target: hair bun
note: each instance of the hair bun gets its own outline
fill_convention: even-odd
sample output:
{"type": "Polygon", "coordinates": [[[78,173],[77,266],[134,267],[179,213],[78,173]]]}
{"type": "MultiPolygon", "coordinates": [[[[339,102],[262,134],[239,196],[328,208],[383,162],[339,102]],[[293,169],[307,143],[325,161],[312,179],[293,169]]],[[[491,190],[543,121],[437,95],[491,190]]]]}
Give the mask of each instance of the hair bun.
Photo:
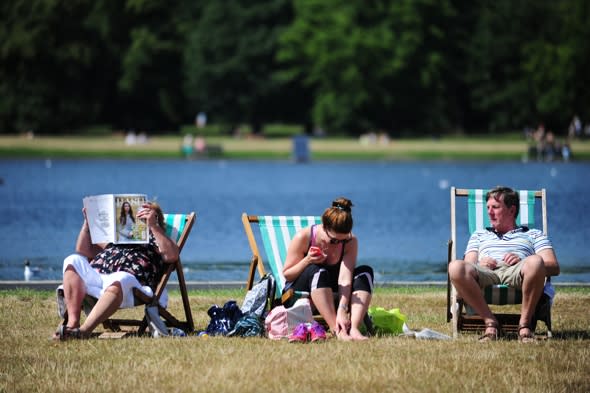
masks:
{"type": "Polygon", "coordinates": [[[351,208],[350,204],[345,204],[340,201],[333,201],[332,203],[332,207],[333,207],[346,212],[351,212],[351,208]]]}

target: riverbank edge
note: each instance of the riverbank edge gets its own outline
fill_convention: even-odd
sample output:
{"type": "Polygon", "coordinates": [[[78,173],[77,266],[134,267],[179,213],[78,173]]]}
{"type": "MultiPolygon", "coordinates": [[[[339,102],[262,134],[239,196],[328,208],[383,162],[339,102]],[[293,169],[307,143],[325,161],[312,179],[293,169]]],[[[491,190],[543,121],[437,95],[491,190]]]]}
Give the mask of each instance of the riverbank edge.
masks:
{"type": "MultiPolygon", "coordinates": [[[[68,136],[41,136],[29,139],[16,135],[0,135],[0,159],[145,159],[230,160],[293,160],[293,144],[291,138],[238,139],[226,137],[211,138],[210,145],[219,147],[219,151],[214,154],[185,155],[181,149],[182,139],[178,136],[154,135],[148,143],[128,146],[122,136],[105,136],[99,137],[74,135],[68,136]]],[[[396,139],[385,145],[379,144],[364,144],[353,138],[310,138],[309,147],[309,160],[314,161],[332,161],[336,160],[361,161],[477,161],[485,160],[504,161],[536,162],[538,157],[529,157],[527,141],[509,135],[504,137],[477,136],[449,137],[435,139],[426,137],[422,138],[396,139]]],[[[569,160],[585,162],[590,160],[590,140],[573,140],[572,145],[573,155],[569,160]]],[[[560,158],[554,162],[563,162],[560,158]]]]}

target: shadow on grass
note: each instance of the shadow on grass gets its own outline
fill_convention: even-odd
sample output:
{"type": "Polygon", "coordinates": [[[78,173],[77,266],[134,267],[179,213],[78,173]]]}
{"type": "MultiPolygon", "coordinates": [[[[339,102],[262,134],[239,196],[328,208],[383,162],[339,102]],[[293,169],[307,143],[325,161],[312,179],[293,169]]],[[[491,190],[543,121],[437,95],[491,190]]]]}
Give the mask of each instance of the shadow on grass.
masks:
{"type": "Polygon", "coordinates": [[[583,330],[561,330],[553,333],[553,340],[590,340],[590,332],[583,330]]]}

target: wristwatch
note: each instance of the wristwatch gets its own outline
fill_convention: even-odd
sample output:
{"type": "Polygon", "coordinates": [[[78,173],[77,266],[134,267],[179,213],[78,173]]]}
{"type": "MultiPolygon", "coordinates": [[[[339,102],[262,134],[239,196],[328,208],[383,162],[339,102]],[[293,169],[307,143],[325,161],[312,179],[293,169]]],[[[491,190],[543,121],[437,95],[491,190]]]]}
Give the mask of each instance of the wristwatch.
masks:
{"type": "Polygon", "coordinates": [[[348,312],[348,305],[344,304],[339,304],[338,308],[341,309],[342,309],[347,312],[348,312]]]}

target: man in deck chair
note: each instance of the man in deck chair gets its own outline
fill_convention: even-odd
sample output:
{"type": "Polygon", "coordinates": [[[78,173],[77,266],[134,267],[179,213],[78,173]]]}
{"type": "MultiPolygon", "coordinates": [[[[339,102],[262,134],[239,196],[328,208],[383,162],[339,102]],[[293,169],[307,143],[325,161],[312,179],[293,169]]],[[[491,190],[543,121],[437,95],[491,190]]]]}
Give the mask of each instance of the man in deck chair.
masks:
{"type": "Polygon", "coordinates": [[[534,335],[531,329],[531,321],[534,315],[535,308],[543,292],[546,276],[558,275],[560,268],[550,240],[540,230],[516,226],[516,218],[519,213],[519,194],[510,188],[498,186],[486,194],[487,211],[492,227],[474,232],[469,239],[463,260],[452,261],[449,265],[449,276],[458,293],[478,314],[485,321],[485,332],[479,341],[492,341],[497,339],[500,333],[500,327],[484,298],[481,288],[495,284],[504,284],[521,289],[523,298],[518,330],[519,340],[523,342],[534,342],[534,335]]]}
{"type": "MultiPolygon", "coordinates": [[[[291,289],[310,293],[313,305],[325,320],[331,332],[342,340],[363,340],[367,338],[360,332],[359,328],[368,309],[372,294],[374,277],[372,268],[368,266],[356,266],[358,247],[358,240],[352,232],[353,221],[351,212],[352,202],[345,198],[337,198],[322,216],[322,224],[305,228],[296,234],[289,245],[283,271],[284,276],[287,282],[284,291],[291,289]],[[334,297],[337,293],[337,306],[335,306],[334,297]]],[[[301,341],[305,340],[308,332],[295,330],[293,336],[301,335],[301,341]]]]}
{"type": "Polygon", "coordinates": [[[69,256],[64,260],[63,288],[68,318],[66,326],[61,325],[53,338],[62,340],[87,338],[95,328],[119,309],[134,306],[133,288],[138,288],[151,296],[157,285],[165,264],[177,261],[179,257],[179,248],[173,240],[166,236],[163,212],[156,203],[146,203],[137,214],[137,219],[146,221],[150,234],[150,240],[147,245],[111,244],[92,244],[87,219],[84,211],[84,222],[77,240],[76,253],[69,256]],[[99,299],[83,324],[80,325],[81,306],[87,293],[99,299]]]}

